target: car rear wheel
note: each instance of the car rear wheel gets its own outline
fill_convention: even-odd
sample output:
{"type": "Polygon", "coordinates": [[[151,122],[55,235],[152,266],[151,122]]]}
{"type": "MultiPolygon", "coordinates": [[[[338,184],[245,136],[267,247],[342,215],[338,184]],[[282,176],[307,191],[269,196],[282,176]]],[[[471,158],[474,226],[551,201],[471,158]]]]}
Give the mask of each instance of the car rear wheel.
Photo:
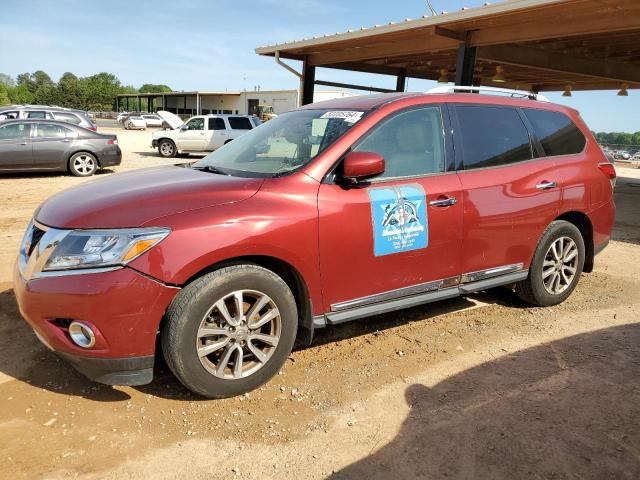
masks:
{"type": "Polygon", "coordinates": [[[177,150],[176,146],[173,141],[169,140],[162,140],[158,145],[158,151],[160,155],[165,158],[172,158],[176,156],[177,150]]]}
{"type": "Polygon", "coordinates": [[[79,152],[72,156],[69,161],[69,170],[74,176],[85,177],[93,175],[96,171],[98,167],[98,163],[96,157],[87,152],[79,152]]]}
{"type": "Polygon", "coordinates": [[[179,380],[192,392],[210,398],[223,398],[246,393],[262,385],[278,372],[292,350],[297,329],[297,308],[292,292],[284,281],[274,273],[257,265],[245,264],[222,268],[197,279],[182,290],[170,305],[162,332],[162,350],[168,365],[179,380]]]}
{"type": "Polygon", "coordinates": [[[543,234],[535,252],[529,271],[529,277],[516,285],[516,293],[526,302],[539,306],[549,306],[561,303],[570,295],[577,285],[584,266],[585,252],[584,240],[580,231],[575,225],[565,221],[553,221],[543,234]]]}

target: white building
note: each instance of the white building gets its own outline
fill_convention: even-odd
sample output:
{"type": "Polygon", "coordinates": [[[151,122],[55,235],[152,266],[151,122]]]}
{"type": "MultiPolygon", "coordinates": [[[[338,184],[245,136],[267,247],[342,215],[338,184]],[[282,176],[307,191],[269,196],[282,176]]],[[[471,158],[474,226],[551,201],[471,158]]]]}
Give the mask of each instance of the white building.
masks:
{"type": "MultiPolygon", "coordinates": [[[[200,91],[118,95],[116,99],[117,111],[150,111],[165,110],[179,115],[216,114],[253,114],[258,105],[272,106],[275,113],[279,114],[297,108],[299,94],[297,90],[256,90],[254,91],[230,92],[200,91]]],[[[321,101],[339,97],[354,96],[358,94],[343,90],[320,90],[315,92],[314,101],[321,101]]]]}

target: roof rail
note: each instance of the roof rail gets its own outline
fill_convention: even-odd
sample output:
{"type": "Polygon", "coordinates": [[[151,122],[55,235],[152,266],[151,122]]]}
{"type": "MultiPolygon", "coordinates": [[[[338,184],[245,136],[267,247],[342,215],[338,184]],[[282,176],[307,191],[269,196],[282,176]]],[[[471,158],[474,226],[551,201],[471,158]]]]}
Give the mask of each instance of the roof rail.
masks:
{"type": "Polygon", "coordinates": [[[470,93],[496,95],[503,95],[518,98],[525,98],[545,102],[549,102],[548,98],[539,94],[527,91],[494,87],[476,86],[460,86],[448,85],[446,86],[439,86],[431,89],[425,92],[429,94],[456,93],[470,93]]]}

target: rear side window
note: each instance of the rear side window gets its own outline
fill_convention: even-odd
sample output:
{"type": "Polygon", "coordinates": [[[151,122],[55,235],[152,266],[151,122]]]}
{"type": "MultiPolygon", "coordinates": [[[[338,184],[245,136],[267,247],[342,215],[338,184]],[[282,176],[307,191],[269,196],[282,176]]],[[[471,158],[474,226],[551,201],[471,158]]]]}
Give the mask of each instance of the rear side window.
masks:
{"type": "Polygon", "coordinates": [[[71,113],[53,112],[53,116],[55,120],[63,121],[69,123],[73,124],[78,125],[81,123],[81,119],[77,116],[71,113]]]}
{"type": "Polygon", "coordinates": [[[15,123],[0,127],[0,140],[6,140],[20,138],[26,138],[30,136],[30,125],[22,123],[15,123]]]}
{"type": "Polygon", "coordinates": [[[253,128],[250,120],[246,117],[230,117],[228,118],[231,129],[249,130],[253,128]]]}
{"type": "Polygon", "coordinates": [[[576,154],[582,152],[586,143],[585,137],[576,125],[563,113],[532,109],[523,109],[524,114],[532,125],[535,134],[544,149],[546,156],[552,156],[576,154]]]}
{"type": "Polygon", "coordinates": [[[226,127],[223,118],[217,117],[215,118],[209,118],[208,121],[208,129],[211,130],[226,130],[226,127]]]}
{"type": "Polygon", "coordinates": [[[45,119],[46,117],[46,112],[42,111],[29,111],[31,112],[27,112],[27,118],[34,119],[45,119]]]}
{"type": "Polygon", "coordinates": [[[36,128],[36,137],[64,137],[71,131],[58,125],[52,124],[38,124],[36,128]]]}
{"type": "Polygon", "coordinates": [[[464,169],[471,169],[506,165],[534,158],[528,132],[519,114],[515,109],[507,107],[479,106],[455,106],[461,135],[464,169]]]}

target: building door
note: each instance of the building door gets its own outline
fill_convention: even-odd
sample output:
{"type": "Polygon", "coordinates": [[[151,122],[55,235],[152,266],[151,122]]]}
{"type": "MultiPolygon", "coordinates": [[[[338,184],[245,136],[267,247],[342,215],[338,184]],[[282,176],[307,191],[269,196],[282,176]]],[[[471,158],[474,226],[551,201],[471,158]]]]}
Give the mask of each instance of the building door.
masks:
{"type": "Polygon", "coordinates": [[[249,99],[247,100],[248,104],[247,113],[250,115],[258,115],[258,111],[259,100],[257,99],[249,99]]]}

